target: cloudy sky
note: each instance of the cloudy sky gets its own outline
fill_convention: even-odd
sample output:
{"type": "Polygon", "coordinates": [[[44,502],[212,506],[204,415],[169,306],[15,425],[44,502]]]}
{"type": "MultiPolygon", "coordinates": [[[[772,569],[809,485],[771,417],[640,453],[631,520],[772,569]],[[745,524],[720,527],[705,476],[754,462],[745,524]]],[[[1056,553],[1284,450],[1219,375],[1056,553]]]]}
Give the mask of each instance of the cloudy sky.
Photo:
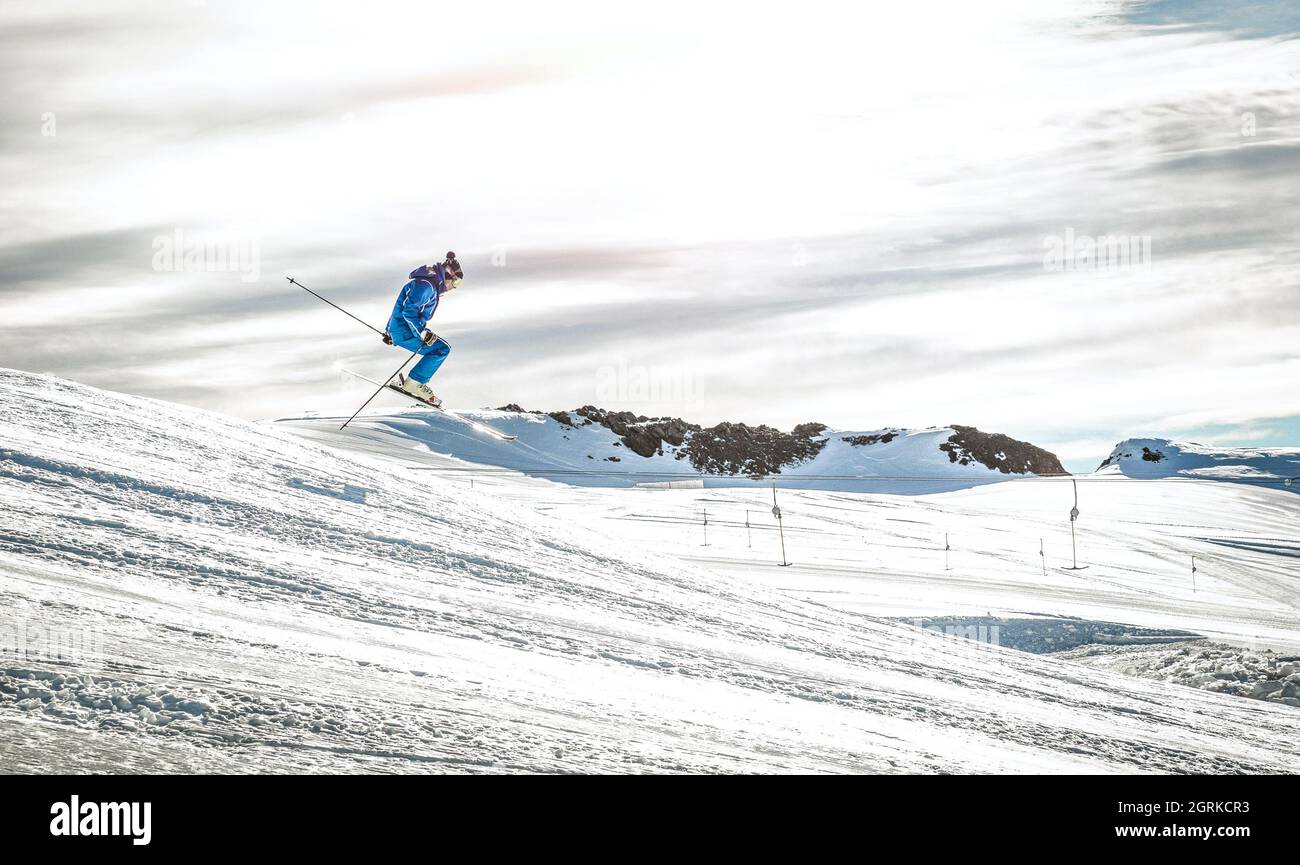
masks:
{"type": "Polygon", "coordinates": [[[635,15],[608,4],[161,2],[5,2],[0,14],[0,364],[256,418],[350,410],[365,395],[339,364],[382,377],[402,360],[373,334],[285,282],[290,274],[381,327],[407,271],[454,248],[468,272],[464,288],[445,299],[434,324],[455,349],[433,386],[452,406],[518,404],[547,410],[590,403],[710,423],[726,419],[790,426],[811,419],[846,429],[962,423],[1011,434],[1055,450],[1072,469],[1092,469],[1117,439],[1142,434],[1251,445],[1300,444],[1300,183],[1300,8],[1294,4],[1188,0],[883,4],[747,4],[743,12],[664,2],[635,15]],[[1092,238],[1132,238],[1127,262],[1092,255],[1092,238]]]}

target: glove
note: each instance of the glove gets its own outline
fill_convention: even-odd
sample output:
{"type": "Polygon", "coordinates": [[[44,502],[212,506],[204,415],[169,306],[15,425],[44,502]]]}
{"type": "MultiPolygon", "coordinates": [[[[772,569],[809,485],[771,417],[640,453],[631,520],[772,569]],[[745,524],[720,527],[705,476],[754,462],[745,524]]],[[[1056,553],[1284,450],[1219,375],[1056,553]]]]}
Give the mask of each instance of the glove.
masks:
{"type": "Polygon", "coordinates": [[[426,330],[423,334],[421,338],[422,343],[426,346],[430,346],[439,338],[432,331],[426,330]]]}
{"type": "Polygon", "coordinates": [[[389,333],[385,332],[382,337],[384,344],[390,346],[394,344],[391,336],[389,333]]]}

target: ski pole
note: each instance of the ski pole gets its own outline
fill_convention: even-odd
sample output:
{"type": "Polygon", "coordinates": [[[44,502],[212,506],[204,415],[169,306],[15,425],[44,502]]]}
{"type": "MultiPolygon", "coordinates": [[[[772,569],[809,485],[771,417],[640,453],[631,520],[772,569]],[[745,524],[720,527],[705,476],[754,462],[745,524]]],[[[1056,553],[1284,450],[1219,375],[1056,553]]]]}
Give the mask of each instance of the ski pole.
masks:
{"type": "Polygon", "coordinates": [[[290,283],[299,287],[331,306],[347,315],[383,337],[384,333],[331,301],[296,281],[292,276],[285,277],[290,283]]]}
{"type": "Polygon", "coordinates": [[[417,349],[410,354],[403,362],[396,371],[385,380],[380,386],[353,414],[340,428],[341,430],[351,423],[355,418],[388,384],[395,377],[402,372],[402,371],[410,361],[420,353],[417,349]]]}

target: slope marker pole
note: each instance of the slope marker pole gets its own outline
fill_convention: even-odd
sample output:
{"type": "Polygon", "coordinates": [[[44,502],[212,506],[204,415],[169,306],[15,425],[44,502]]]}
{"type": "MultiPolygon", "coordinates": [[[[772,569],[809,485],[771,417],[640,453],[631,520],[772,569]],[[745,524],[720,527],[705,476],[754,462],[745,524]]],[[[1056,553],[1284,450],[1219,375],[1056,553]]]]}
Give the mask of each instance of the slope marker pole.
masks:
{"type": "Polygon", "coordinates": [[[1075,531],[1075,524],[1080,514],[1078,506],[1078,499],[1077,480],[1072,478],[1073,489],[1074,493],[1074,504],[1070,512],[1070,522],[1072,546],[1072,557],[1073,565],[1065,568],[1066,570],[1079,570],[1086,569],[1088,566],[1079,566],[1077,563],[1077,551],[1075,531]]]}
{"type": "Polygon", "coordinates": [[[791,564],[787,559],[784,541],[782,514],[776,499],[776,485],[773,483],[773,505],[772,512],[778,522],[780,537],[782,557],[782,561],[779,566],[785,567],[791,564]]]}

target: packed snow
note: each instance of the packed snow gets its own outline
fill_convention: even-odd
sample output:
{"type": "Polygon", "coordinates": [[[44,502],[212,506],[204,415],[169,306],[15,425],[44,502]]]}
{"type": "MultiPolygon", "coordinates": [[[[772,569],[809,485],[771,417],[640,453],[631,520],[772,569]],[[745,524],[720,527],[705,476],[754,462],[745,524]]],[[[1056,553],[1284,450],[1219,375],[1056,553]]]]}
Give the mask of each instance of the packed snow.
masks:
{"type": "Polygon", "coordinates": [[[776,527],[754,515],[748,547],[740,512],[766,509],[769,490],[581,489],[448,458],[372,419],[344,442],[317,430],[253,423],[23,372],[0,371],[0,767],[5,771],[680,772],[1297,772],[1296,709],[1279,701],[1249,700],[934,632],[895,618],[959,612],[1108,616],[1131,608],[1143,623],[1285,644],[1296,639],[1295,575],[1270,552],[1226,545],[1193,593],[1173,568],[1173,552],[1227,538],[1289,537],[1299,499],[1281,492],[1214,485],[1224,495],[1181,502],[1133,488],[1126,501],[1084,511],[1123,533],[1108,546],[1089,535],[1083,547],[1094,571],[1063,573],[1056,482],[1020,481],[937,495],[905,497],[822,491],[780,491],[793,566],[775,565],[776,527]],[[1052,526],[1048,579],[1021,541],[1052,526]],[[720,509],[708,547],[699,542],[699,506],[720,509]],[[944,527],[958,540],[946,565],[935,539],[944,527]]]}

